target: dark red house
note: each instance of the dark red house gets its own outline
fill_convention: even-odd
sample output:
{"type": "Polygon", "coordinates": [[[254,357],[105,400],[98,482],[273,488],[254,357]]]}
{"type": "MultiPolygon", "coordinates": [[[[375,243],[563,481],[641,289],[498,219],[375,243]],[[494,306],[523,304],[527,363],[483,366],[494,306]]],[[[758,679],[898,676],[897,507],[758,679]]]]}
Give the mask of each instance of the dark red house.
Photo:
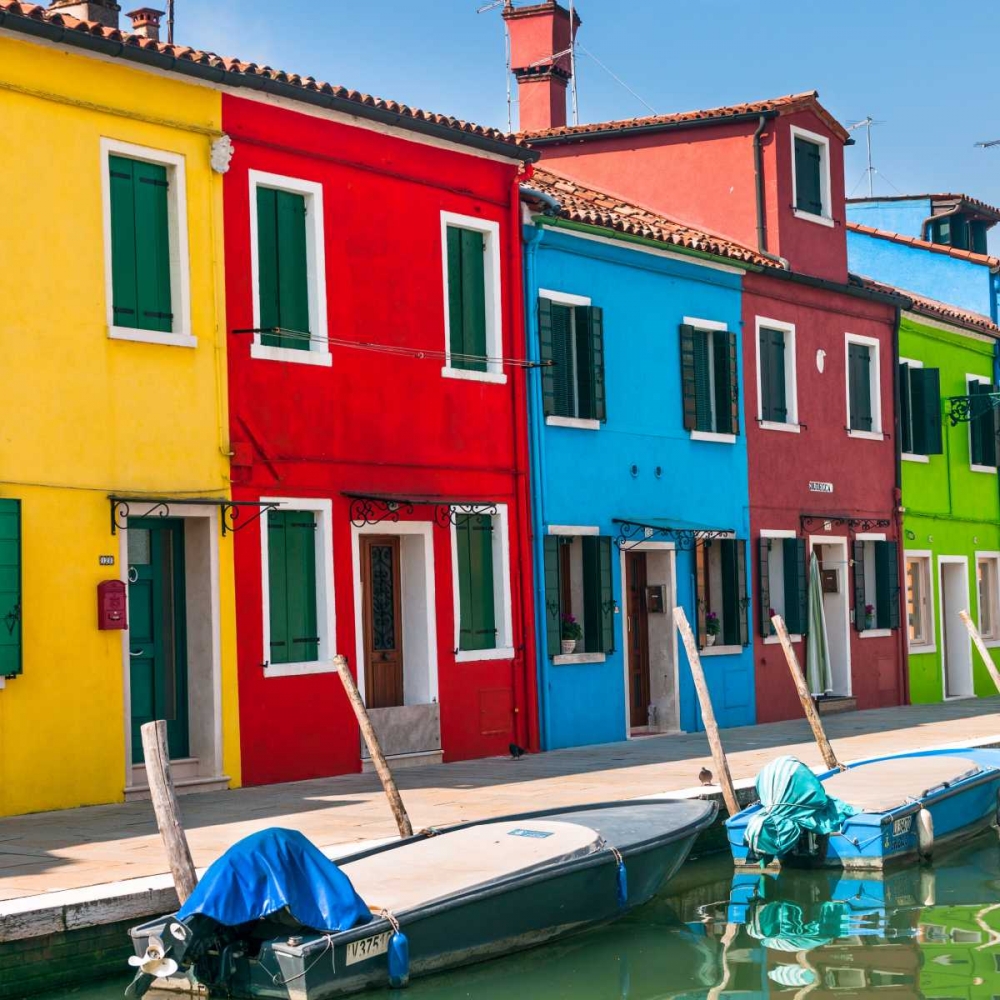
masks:
{"type": "Polygon", "coordinates": [[[501,133],[262,69],[260,95],[229,93],[223,97],[223,124],[235,151],[224,184],[233,498],[260,504],[265,512],[234,535],[243,780],[255,784],[358,771],[364,759],[359,732],[333,666],[334,654],[347,655],[387,753],[400,764],[506,753],[509,744],[537,745],[524,389],[518,184],[537,154],[501,133]]]}
{"type": "Polygon", "coordinates": [[[512,65],[522,97],[521,136],[542,153],[546,170],[641,205],[660,214],[759,249],[783,267],[747,273],[743,287],[743,405],[747,438],[755,600],[755,676],[758,721],[774,721],[802,713],[768,614],[780,611],[794,633],[799,658],[806,664],[807,579],[811,552],[818,556],[831,668],[829,707],[873,707],[906,701],[905,636],[900,627],[900,546],[899,470],[896,458],[895,405],[897,298],[868,288],[848,273],[842,153],[850,135],[820,104],[814,92],[708,110],[591,124],[567,125],[565,94],[569,70],[570,13],[553,0],[505,12],[511,37],[512,65]],[[550,38],[553,46],[540,56],[540,45],[550,38]]]}

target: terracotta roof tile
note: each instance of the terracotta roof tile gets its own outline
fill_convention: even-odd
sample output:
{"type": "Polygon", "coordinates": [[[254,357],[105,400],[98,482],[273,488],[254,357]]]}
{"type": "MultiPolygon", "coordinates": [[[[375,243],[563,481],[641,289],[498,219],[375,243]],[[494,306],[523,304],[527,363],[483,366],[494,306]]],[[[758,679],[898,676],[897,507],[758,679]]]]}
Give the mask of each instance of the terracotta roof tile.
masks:
{"type": "Polygon", "coordinates": [[[571,221],[584,223],[627,235],[637,236],[667,245],[698,251],[739,262],[776,268],[781,266],[749,248],[722,237],[707,233],[656,214],[640,206],[624,201],[604,192],[588,188],[552,173],[535,167],[529,186],[557,200],[560,205],[559,217],[571,221]]]}
{"type": "Polygon", "coordinates": [[[989,266],[993,268],[1000,268],[1000,259],[989,255],[977,253],[930,242],[919,238],[871,227],[855,222],[848,221],[846,224],[847,230],[905,245],[989,266]]]}
{"type": "Polygon", "coordinates": [[[907,195],[879,196],[852,198],[845,199],[850,204],[857,204],[873,202],[892,202],[922,200],[963,203],[981,210],[986,214],[992,215],[1000,219],[1000,209],[982,200],[960,193],[924,193],[907,195]]]}
{"type": "Polygon", "coordinates": [[[866,277],[861,278],[864,285],[875,290],[898,294],[910,299],[912,304],[909,311],[1000,338],[1000,328],[988,316],[956,307],[911,291],[898,288],[866,277]]]}
{"type": "Polygon", "coordinates": [[[767,100],[678,113],[560,127],[521,132],[520,136],[529,141],[565,138],[579,139],[600,134],[619,133],[639,128],[646,129],[662,126],[672,126],[716,120],[722,121],[738,116],[775,112],[780,115],[807,109],[813,110],[844,142],[850,138],[849,132],[819,102],[816,90],[767,100]]]}
{"type": "Polygon", "coordinates": [[[250,61],[246,61],[180,45],[170,45],[117,29],[108,28],[95,22],[85,21],[38,5],[11,0],[0,0],[0,13],[5,19],[24,18],[121,43],[127,46],[150,51],[184,62],[190,62],[215,68],[237,76],[261,78],[280,82],[301,90],[315,92],[397,115],[403,120],[399,124],[405,128],[407,119],[430,123],[459,133],[509,145],[512,155],[525,160],[526,145],[520,138],[492,128],[477,125],[450,116],[433,113],[316,80],[312,77],[289,73],[250,61]]]}

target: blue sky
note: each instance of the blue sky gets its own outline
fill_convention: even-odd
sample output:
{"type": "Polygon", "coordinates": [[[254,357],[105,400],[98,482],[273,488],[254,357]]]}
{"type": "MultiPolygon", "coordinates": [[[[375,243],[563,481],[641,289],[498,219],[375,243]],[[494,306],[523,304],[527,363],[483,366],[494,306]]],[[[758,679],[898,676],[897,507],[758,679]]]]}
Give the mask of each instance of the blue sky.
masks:
{"type": "MultiPolygon", "coordinates": [[[[1000,36],[1000,5],[994,0],[774,0],[754,3],[716,0],[576,0],[583,23],[577,40],[658,112],[681,111],[817,89],[825,106],[845,124],[870,115],[884,123],[873,130],[876,193],[959,191],[1000,205],[1000,149],[976,149],[975,141],[1000,138],[1000,90],[994,70],[996,41],[1000,36]]],[[[505,128],[507,119],[502,26],[498,10],[477,15],[480,0],[201,0],[177,0],[177,42],[261,62],[429,109],[505,128]]],[[[577,73],[581,122],[650,113],[586,54],[579,54],[577,73]]],[[[865,192],[863,132],[848,153],[846,189],[865,192]]]]}

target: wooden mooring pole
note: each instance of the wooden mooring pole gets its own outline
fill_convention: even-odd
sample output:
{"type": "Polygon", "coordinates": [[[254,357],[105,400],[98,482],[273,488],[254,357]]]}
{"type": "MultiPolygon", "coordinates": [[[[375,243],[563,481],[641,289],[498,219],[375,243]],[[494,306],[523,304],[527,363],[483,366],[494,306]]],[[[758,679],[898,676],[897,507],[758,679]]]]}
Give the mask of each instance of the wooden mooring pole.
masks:
{"type": "Polygon", "coordinates": [[[979,632],[967,611],[963,610],[959,612],[959,616],[965,625],[999,693],[1000,691],[1000,674],[979,632]]]}
{"type": "Polygon", "coordinates": [[[345,656],[339,654],[333,658],[340,678],[357,719],[363,736],[393,813],[401,838],[412,837],[412,827],[391,771],[382,751],[381,746],[345,656]]]}
{"type": "Polygon", "coordinates": [[[183,905],[194,890],[197,883],[197,875],[184,829],[180,817],[179,809],[170,771],[166,721],[159,720],[141,725],[141,736],[149,791],[160,834],[164,844],[179,901],[183,905]]]}
{"type": "Polygon", "coordinates": [[[726,756],[721,741],[700,657],[695,638],[683,608],[675,607],[673,614],[676,626],[682,638],[688,657],[714,764],[725,803],[730,816],[736,815],[740,810],[726,756]]]}
{"type": "Polygon", "coordinates": [[[804,712],[809,723],[825,764],[830,769],[844,769],[838,760],[826,735],[820,716],[813,700],[783,619],[780,615],[774,615],[771,620],[777,634],[804,712]]]}

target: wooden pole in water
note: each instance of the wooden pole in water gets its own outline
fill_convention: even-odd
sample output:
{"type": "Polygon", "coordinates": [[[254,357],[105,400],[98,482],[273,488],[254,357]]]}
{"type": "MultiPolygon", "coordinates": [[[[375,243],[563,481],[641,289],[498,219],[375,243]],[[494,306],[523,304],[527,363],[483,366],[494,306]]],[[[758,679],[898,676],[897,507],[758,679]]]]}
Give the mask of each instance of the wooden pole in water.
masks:
{"type": "Polygon", "coordinates": [[[182,906],[194,890],[197,883],[197,876],[186,835],[180,818],[179,809],[170,771],[166,721],[159,720],[141,725],[141,736],[148,784],[159,831],[165,847],[178,898],[182,906]]]}
{"type": "Polygon", "coordinates": [[[825,764],[830,769],[845,769],[838,761],[826,734],[789,636],[786,626],[781,615],[775,615],[770,619],[776,631],[804,712],[809,723],[825,764]]]}
{"type": "Polygon", "coordinates": [[[730,816],[736,815],[740,810],[726,756],[723,748],[695,638],[683,608],[675,607],[673,614],[675,623],[686,649],[712,755],[725,803],[730,816]]]}
{"type": "Polygon", "coordinates": [[[965,625],[996,687],[1000,692],[1000,674],[979,632],[967,611],[963,610],[959,612],[959,616],[965,625]]]}
{"type": "Polygon", "coordinates": [[[333,658],[341,681],[358,721],[363,736],[393,813],[401,838],[412,837],[412,827],[391,771],[382,751],[381,746],[354,679],[345,656],[339,654],[333,658]]]}

